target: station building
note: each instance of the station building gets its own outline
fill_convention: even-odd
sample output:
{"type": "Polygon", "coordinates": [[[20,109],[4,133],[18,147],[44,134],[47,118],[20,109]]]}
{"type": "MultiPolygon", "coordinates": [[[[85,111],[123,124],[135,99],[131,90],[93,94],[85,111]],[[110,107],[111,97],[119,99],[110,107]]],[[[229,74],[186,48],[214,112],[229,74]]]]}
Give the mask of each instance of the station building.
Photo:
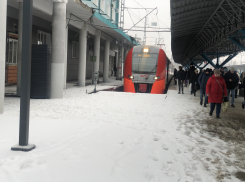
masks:
{"type": "MultiPolygon", "coordinates": [[[[103,77],[103,82],[107,82],[115,65],[118,69],[117,79],[120,79],[123,72],[123,61],[126,54],[134,45],[138,45],[134,38],[127,35],[119,28],[119,0],[33,0],[32,42],[32,45],[46,45],[51,51],[50,80],[50,98],[62,98],[67,81],[78,80],[78,86],[85,86],[86,80],[93,77],[95,71],[99,71],[100,76],[103,77]]],[[[17,83],[17,95],[20,95],[21,79],[21,65],[22,45],[22,29],[25,24],[23,21],[23,0],[0,0],[0,23],[1,21],[0,35],[0,113],[3,113],[4,97],[4,90],[5,84],[17,83]]]]}

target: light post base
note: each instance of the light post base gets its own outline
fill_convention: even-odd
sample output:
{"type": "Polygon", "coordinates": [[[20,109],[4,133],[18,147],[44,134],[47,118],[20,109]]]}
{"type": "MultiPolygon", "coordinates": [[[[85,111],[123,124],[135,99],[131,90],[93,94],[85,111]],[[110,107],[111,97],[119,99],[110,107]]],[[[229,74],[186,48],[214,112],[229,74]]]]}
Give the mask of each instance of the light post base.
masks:
{"type": "Polygon", "coordinates": [[[16,145],[12,147],[11,146],[11,150],[16,151],[23,151],[27,152],[33,150],[36,146],[34,144],[30,144],[26,146],[21,146],[17,144],[18,145],[16,145]]]}

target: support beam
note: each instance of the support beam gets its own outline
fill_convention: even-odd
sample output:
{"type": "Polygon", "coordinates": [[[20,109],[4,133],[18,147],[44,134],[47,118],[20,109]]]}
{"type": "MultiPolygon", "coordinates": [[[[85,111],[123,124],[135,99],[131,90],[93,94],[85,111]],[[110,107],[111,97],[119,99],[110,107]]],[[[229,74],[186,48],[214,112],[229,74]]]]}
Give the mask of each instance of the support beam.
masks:
{"type": "Polygon", "coordinates": [[[207,64],[205,65],[204,66],[199,69],[202,70],[207,66],[210,64],[209,63],[205,63],[207,64]]]}
{"type": "Polygon", "coordinates": [[[78,74],[78,86],[80,86],[85,87],[86,81],[86,63],[87,57],[86,59],[87,55],[86,56],[87,48],[87,31],[86,29],[82,29],[80,30],[79,41],[79,57],[78,74]]]}
{"type": "Polygon", "coordinates": [[[94,62],[94,69],[92,75],[94,78],[94,73],[98,71],[99,71],[100,54],[100,44],[101,32],[99,31],[97,31],[95,36],[94,39],[94,56],[96,56],[96,62],[94,62]]]}
{"type": "Polygon", "coordinates": [[[18,50],[17,71],[17,96],[20,96],[21,84],[21,66],[22,50],[22,37],[23,21],[23,2],[19,2],[19,9],[18,30],[18,50]]]}
{"type": "Polygon", "coordinates": [[[66,33],[67,35],[66,28],[66,3],[64,2],[53,2],[53,10],[52,31],[52,52],[51,73],[51,99],[59,98],[63,98],[64,78],[65,62],[66,52],[65,54],[66,44],[66,37],[67,39],[66,33]]]}
{"type": "Polygon", "coordinates": [[[21,88],[20,109],[20,117],[19,138],[19,144],[12,147],[11,150],[29,151],[35,148],[35,145],[30,144],[28,143],[29,137],[29,121],[30,101],[30,97],[31,65],[31,61],[32,39],[32,19],[33,13],[32,15],[33,7],[33,0],[24,0],[23,3],[23,33],[22,37],[23,37],[22,43],[21,74],[21,88]]]}
{"type": "Polygon", "coordinates": [[[109,80],[108,81],[109,69],[109,65],[110,49],[110,41],[106,40],[105,42],[104,57],[104,67],[103,76],[103,80],[104,82],[108,82],[109,80]]]}
{"type": "Polygon", "coordinates": [[[229,56],[220,66],[221,67],[222,67],[227,63],[232,60],[232,59],[238,55],[238,53],[236,53],[234,54],[229,56]]]}
{"type": "Polygon", "coordinates": [[[197,68],[201,68],[192,60],[191,61],[197,68]]]}
{"type": "Polygon", "coordinates": [[[1,23],[0,30],[0,114],[3,114],[4,110],[4,102],[5,84],[5,66],[6,42],[6,24],[7,6],[7,0],[1,0],[0,3],[0,25],[1,23]]]}
{"type": "Polygon", "coordinates": [[[231,41],[241,49],[244,51],[245,51],[245,47],[239,42],[235,39],[233,38],[229,38],[231,41]]]}
{"type": "Polygon", "coordinates": [[[201,54],[200,54],[205,60],[215,68],[216,68],[216,65],[211,61],[213,60],[210,60],[208,56],[204,53],[203,53],[201,54]]]}

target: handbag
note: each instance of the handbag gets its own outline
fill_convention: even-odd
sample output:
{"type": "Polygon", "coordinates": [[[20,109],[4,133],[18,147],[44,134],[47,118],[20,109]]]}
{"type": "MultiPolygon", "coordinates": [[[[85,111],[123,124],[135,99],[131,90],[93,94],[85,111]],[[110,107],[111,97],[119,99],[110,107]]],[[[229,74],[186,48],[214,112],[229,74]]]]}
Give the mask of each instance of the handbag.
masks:
{"type": "Polygon", "coordinates": [[[224,90],[220,83],[219,83],[217,79],[216,80],[221,87],[223,92],[223,103],[221,105],[222,110],[225,114],[227,112],[229,104],[228,101],[227,97],[225,97],[224,92],[224,90]]]}

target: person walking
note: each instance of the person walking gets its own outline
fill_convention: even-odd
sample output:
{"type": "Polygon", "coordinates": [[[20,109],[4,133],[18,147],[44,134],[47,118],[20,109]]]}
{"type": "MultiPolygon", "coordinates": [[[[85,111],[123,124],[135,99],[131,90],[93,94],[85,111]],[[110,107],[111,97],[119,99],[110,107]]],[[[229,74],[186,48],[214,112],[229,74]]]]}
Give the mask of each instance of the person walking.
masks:
{"type": "Polygon", "coordinates": [[[192,80],[191,85],[192,83],[192,88],[191,95],[193,93],[195,97],[196,95],[197,88],[199,73],[198,75],[198,71],[197,68],[192,76],[191,82],[192,80]]]}
{"type": "Polygon", "coordinates": [[[206,92],[206,85],[208,80],[211,76],[210,74],[211,70],[208,68],[207,68],[204,73],[201,74],[198,79],[198,82],[200,86],[200,105],[202,105],[203,103],[203,95],[205,99],[204,98],[204,107],[208,107],[206,105],[208,102],[208,98],[206,92]]]}
{"type": "MultiPolygon", "coordinates": [[[[239,77],[238,76],[235,72],[235,71],[234,67],[232,67],[229,72],[226,73],[225,76],[224,76],[227,88],[227,92],[229,96],[231,92],[232,97],[231,106],[231,107],[235,107],[234,104],[235,94],[235,90],[238,85],[239,81],[239,77]]],[[[229,102],[229,98],[228,96],[228,100],[229,102]]]]}
{"type": "MultiPolygon", "coordinates": [[[[220,116],[221,104],[223,102],[223,98],[224,96],[227,97],[227,91],[226,84],[224,78],[220,76],[220,71],[217,69],[214,70],[214,75],[211,75],[213,76],[209,78],[206,87],[206,93],[208,97],[208,101],[210,104],[210,111],[209,115],[212,116],[214,110],[216,105],[216,118],[220,120],[220,116]]],[[[227,99],[226,97],[225,99],[227,99]]]]}
{"type": "Polygon", "coordinates": [[[180,94],[181,93],[181,89],[182,90],[182,94],[184,94],[183,89],[183,84],[185,80],[186,74],[184,70],[183,71],[182,66],[179,66],[179,71],[177,73],[178,84],[179,90],[178,94],[180,94]]]}

